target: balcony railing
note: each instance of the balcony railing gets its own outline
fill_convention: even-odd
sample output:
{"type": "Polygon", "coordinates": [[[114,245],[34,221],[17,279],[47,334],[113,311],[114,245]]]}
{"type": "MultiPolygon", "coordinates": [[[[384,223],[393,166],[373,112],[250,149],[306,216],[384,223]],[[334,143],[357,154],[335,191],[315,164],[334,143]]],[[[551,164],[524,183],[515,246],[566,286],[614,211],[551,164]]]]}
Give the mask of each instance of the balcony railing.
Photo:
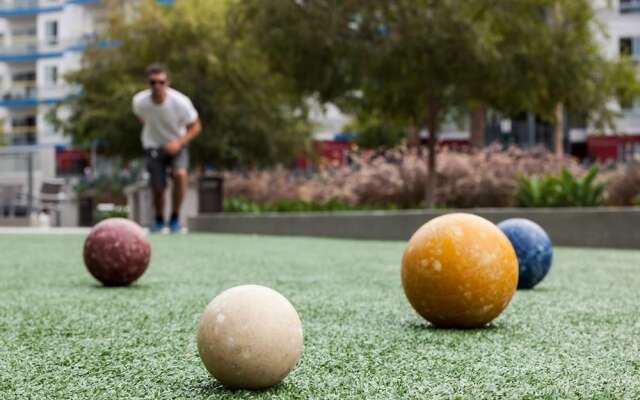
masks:
{"type": "Polygon", "coordinates": [[[621,13],[625,13],[640,12],[640,0],[620,0],[620,4],[619,8],[621,13]]]}
{"type": "Polygon", "coordinates": [[[37,141],[37,126],[23,126],[21,127],[15,127],[8,129],[0,130],[0,146],[15,145],[22,145],[35,144],[37,141]]]}
{"type": "Polygon", "coordinates": [[[10,45],[0,47],[0,55],[13,54],[24,54],[42,52],[55,52],[64,50],[65,45],[70,45],[77,42],[77,40],[66,40],[62,41],[58,39],[54,38],[38,42],[35,37],[21,37],[19,38],[15,38],[10,45]]]}
{"type": "Polygon", "coordinates": [[[0,15],[7,16],[14,16],[35,15],[41,12],[62,10],[66,0],[0,0],[0,15]]]}
{"type": "Polygon", "coordinates": [[[33,83],[22,82],[14,83],[12,87],[0,92],[0,107],[6,107],[35,106],[39,104],[48,104],[60,102],[72,95],[78,93],[79,88],[68,85],[56,85],[38,86],[33,83]]]}
{"type": "Polygon", "coordinates": [[[0,9],[15,9],[34,8],[64,4],[64,0],[0,0],[0,9]]]}
{"type": "Polygon", "coordinates": [[[74,50],[83,50],[87,45],[95,40],[95,35],[83,35],[83,36],[72,38],[48,38],[42,41],[38,41],[35,37],[25,36],[15,37],[5,45],[0,47],[0,59],[5,59],[14,57],[35,56],[33,57],[53,55],[67,51],[74,50]]]}
{"type": "Polygon", "coordinates": [[[33,10],[48,10],[54,8],[60,8],[67,4],[88,4],[99,3],[101,0],[0,0],[0,11],[33,10]]]}

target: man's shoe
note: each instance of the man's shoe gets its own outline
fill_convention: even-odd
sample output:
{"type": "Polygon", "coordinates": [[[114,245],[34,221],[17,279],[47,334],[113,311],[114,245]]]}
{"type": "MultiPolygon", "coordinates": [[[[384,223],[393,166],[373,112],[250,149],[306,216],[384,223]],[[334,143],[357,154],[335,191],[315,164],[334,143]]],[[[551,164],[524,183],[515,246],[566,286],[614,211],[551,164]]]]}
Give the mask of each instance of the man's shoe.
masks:
{"type": "Polygon", "coordinates": [[[155,222],[151,224],[150,228],[149,228],[151,233],[161,233],[165,226],[164,223],[161,223],[155,222]]]}
{"type": "Polygon", "coordinates": [[[169,227],[171,233],[181,233],[182,231],[182,227],[179,221],[177,220],[175,220],[170,222],[169,227]]]}

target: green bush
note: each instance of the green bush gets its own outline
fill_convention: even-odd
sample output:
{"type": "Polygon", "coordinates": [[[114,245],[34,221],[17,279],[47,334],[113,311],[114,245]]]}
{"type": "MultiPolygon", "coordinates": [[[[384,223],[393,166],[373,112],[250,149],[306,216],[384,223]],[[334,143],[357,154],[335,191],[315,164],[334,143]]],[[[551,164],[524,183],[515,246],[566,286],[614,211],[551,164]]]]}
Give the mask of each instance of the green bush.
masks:
{"type": "Polygon", "coordinates": [[[532,177],[523,177],[518,178],[518,189],[515,195],[515,202],[518,207],[553,207],[554,205],[556,189],[556,178],[552,176],[548,176],[540,178],[534,176],[532,177]]]}
{"type": "Polygon", "coordinates": [[[97,223],[103,220],[110,218],[128,218],[128,212],[127,207],[123,206],[114,206],[114,208],[109,210],[104,210],[96,209],[94,212],[93,219],[95,223],[97,223]]]}
{"type": "Polygon", "coordinates": [[[639,206],[640,208],[640,192],[634,199],[634,204],[635,206],[639,206]]]}
{"type": "Polygon", "coordinates": [[[331,200],[326,202],[311,202],[299,200],[282,200],[270,203],[261,203],[241,198],[226,198],[224,201],[224,211],[234,213],[253,213],[276,212],[308,212],[331,211],[368,210],[376,210],[385,209],[383,210],[397,209],[398,207],[393,204],[371,205],[353,205],[348,203],[335,200],[331,200]]]}
{"type": "Polygon", "coordinates": [[[595,181],[600,168],[594,165],[583,177],[577,177],[564,167],[558,176],[532,177],[521,177],[518,182],[518,187],[515,197],[515,204],[520,207],[589,207],[602,205],[604,201],[604,191],[606,187],[606,183],[595,181]]]}

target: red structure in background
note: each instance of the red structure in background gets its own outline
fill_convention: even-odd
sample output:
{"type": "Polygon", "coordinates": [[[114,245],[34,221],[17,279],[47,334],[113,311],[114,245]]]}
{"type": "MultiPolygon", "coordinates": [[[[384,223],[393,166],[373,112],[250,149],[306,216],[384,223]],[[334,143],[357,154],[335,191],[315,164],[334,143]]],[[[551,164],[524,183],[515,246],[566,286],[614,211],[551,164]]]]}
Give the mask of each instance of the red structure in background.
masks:
{"type": "Polygon", "coordinates": [[[344,165],[346,162],[348,153],[352,147],[353,143],[351,140],[329,140],[325,141],[314,141],[313,144],[315,153],[318,157],[321,165],[330,165],[337,166],[344,165]]]}
{"type": "Polygon", "coordinates": [[[471,150],[472,146],[470,140],[466,139],[442,139],[438,141],[439,146],[448,148],[449,150],[465,152],[471,150]]]}
{"type": "MultiPolygon", "coordinates": [[[[625,161],[640,153],[640,135],[615,135],[611,136],[589,136],[587,139],[586,148],[581,155],[573,154],[581,158],[586,157],[591,160],[599,162],[616,161],[625,161]]],[[[347,154],[353,145],[353,140],[329,140],[327,141],[314,141],[314,148],[315,154],[319,157],[321,165],[332,165],[336,166],[343,165],[347,159],[347,154]]],[[[454,151],[468,151],[471,147],[469,140],[465,139],[440,139],[439,146],[447,148],[454,151]]],[[[422,144],[426,146],[426,139],[422,144]]]]}
{"type": "Polygon", "coordinates": [[[90,155],[88,151],[79,149],[72,149],[60,147],[56,149],[56,166],[57,174],[62,175],[75,175],[82,174],[85,168],[90,165],[90,155]]]}
{"type": "Polygon", "coordinates": [[[613,161],[624,161],[635,154],[640,154],[640,135],[613,135],[611,136],[589,136],[587,139],[588,157],[593,160],[600,162],[613,161]]]}
{"type": "MultiPolygon", "coordinates": [[[[345,165],[348,161],[348,152],[353,149],[355,143],[352,136],[348,134],[339,134],[332,140],[315,140],[313,143],[313,150],[318,159],[320,166],[340,166],[345,165]]],[[[467,151],[471,149],[470,141],[466,139],[440,139],[438,145],[454,151],[467,151]]],[[[303,169],[309,166],[309,161],[301,157],[296,160],[296,168],[303,169]]],[[[426,140],[422,143],[426,145],[426,140]]]]}

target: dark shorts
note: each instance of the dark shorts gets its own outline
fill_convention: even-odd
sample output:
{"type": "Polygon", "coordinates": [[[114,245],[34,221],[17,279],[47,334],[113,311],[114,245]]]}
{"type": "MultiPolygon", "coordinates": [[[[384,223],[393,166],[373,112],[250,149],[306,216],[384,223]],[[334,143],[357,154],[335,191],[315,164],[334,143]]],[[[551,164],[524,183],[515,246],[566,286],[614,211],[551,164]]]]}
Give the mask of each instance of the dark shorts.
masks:
{"type": "Polygon", "coordinates": [[[187,170],[189,165],[189,153],[187,148],[183,147],[178,153],[172,156],[166,153],[162,148],[154,149],[145,149],[145,161],[147,170],[150,176],[150,182],[151,186],[154,191],[161,191],[165,189],[167,184],[167,179],[168,173],[181,169],[187,170]]]}

